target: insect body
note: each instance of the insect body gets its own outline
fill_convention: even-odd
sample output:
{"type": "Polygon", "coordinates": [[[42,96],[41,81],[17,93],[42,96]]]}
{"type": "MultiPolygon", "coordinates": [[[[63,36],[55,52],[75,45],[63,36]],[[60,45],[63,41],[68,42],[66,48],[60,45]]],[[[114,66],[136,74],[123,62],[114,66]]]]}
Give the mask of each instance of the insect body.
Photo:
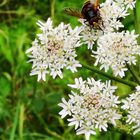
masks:
{"type": "Polygon", "coordinates": [[[65,11],[66,13],[72,16],[74,16],[80,18],[86,19],[86,20],[89,24],[90,26],[94,28],[97,27],[98,27],[98,23],[101,18],[100,15],[98,7],[99,5],[99,0],[95,0],[97,1],[95,3],[91,3],[91,1],[89,1],[85,2],[82,8],[81,12],[80,12],[76,10],[74,10],[70,8],[66,8],[65,11]]]}

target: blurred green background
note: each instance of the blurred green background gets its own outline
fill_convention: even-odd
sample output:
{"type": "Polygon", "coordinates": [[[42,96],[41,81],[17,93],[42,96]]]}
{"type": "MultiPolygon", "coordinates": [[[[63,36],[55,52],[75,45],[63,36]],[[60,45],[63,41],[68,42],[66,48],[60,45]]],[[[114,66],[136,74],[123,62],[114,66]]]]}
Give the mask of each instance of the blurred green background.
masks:
{"type": "MultiPolygon", "coordinates": [[[[58,25],[62,21],[66,23],[70,23],[74,27],[79,24],[76,18],[65,15],[63,11],[64,7],[70,7],[78,9],[82,7],[84,0],[0,0],[0,140],[84,140],[84,136],[76,136],[75,132],[73,127],[68,127],[66,119],[62,120],[58,114],[61,109],[57,104],[61,102],[61,98],[63,97],[67,98],[70,91],[66,84],[73,83],[74,78],[82,76],[84,79],[89,76],[92,76],[98,79],[106,80],[107,78],[104,77],[89,71],[85,69],[79,69],[79,72],[74,74],[67,70],[64,70],[64,79],[58,79],[53,80],[48,74],[46,78],[46,82],[37,82],[37,76],[29,76],[31,69],[31,64],[26,62],[28,59],[25,53],[26,50],[31,47],[32,42],[36,36],[38,29],[36,22],[38,19],[46,21],[49,16],[54,20],[54,25],[58,25]]],[[[140,135],[133,136],[126,133],[110,127],[107,133],[97,134],[96,136],[92,136],[90,140],[140,140],[140,135]]],[[[134,11],[130,11],[131,15],[130,15],[123,21],[125,28],[129,30],[136,29],[136,33],[140,34],[140,0],[137,0],[136,8],[134,11]]],[[[94,61],[90,56],[91,52],[87,50],[86,45],[77,50],[78,54],[78,60],[86,62],[90,64],[94,61]]],[[[117,93],[122,97],[126,95],[131,89],[131,88],[125,85],[118,83],[114,82],[114,84],[119,86],[117,93]]],[[[131,79],[132,77],[128,71],[127,74],[126,79],[131,79]]]]}

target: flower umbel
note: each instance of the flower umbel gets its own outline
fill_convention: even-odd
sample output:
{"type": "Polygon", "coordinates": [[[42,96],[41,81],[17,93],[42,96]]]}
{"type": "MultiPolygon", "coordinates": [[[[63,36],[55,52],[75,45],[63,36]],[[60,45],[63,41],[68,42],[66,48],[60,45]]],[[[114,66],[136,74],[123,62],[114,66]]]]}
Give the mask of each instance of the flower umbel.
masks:
{"type": "Polygon", "coordinates": [[[137,88],[136,86],[136,91],[134,93],[129,95],[129,97],[126,97],[128,98],[122,100],[123,104],[122,108],[126,111],[127,111],[128,115],[127,113],[127,118],[126,123],[132,124],[132,129],[134,130],[133,134],[135,134],[139,132],[140,132],[140,86],[138,86],[137,88]]]}
{"type": "Polygon", "coordinates": [[[138,35],[134,35],[134,30],[131,32],[127,31],[127,32],[110,33],[103,35],[105,36],[100,37],[97,43],[99,47],[98,46],[97,51],[93,51],[93,57],[97,58],[96,59],[95,65],[97,65],[99,63],[101,64],[100,69],[102,69],[104,68],[106,72],[111,68],[112,69],[115,76],[119,75],[120,77],[124,77],[125,75],[125,73],[123,72],[127,71],[126,64],[132,65],[131,64],[137,65],[136,64],[136,60],[137,62],[136,55],[140,55],[140,46],[138,46],[137,42],[136,38],[137,40],[138,35]]]}
{"type": "Polygon", "coordinates": [[[63,118],[68,115],[69,126],[74,125],[75,125],[75,129],[77,130],[77,134],[85,134],[86,138],[86,140],[89,140],[89,138],[91,134],[95,135],[96,133],[96,128],[100,131],[107,131],[108,123],[115,125],[116,125],[116,120],[120,119],[121,115],[118,112],[118,105],[120,102],[118,101],[118,97],[112,94],[115,92],[116,87],[110,85],[110,81],[103,83],[99,81],[95,81],[93,78],[89,78],[85,81],[81,78],[77,79],[75,79],[75,84],[73,85],[68,85],[76,91],[72,91],[72,94],[69,95],[70,98],[67,102],[63,97],[62,102],[62,103],[58,104],[63,108],[61,112],[59,113],[61,116],[63,118]]]}
{"type": "Polygon", "coordinates": [[[79,20],[82,24],[82,29],[83,29],[81,33],[83,40],[84,43],[88,45],[88,49],[92,49],[93,46],[96,40],[98,40],[98,38],[104,34],[108,33],[109,32],[114,32],[125,26],[121,23],[121,19],[127,17],[125,16],[129,15],[128,10],[129,8],[133,9],[135,6],[135,2],[132,0],[107,0],[103,3],[101,3],[98,9],[99,10],[99,14],[95,15],[101,20],[98,20],[96,27],[95,26],[93,30],[92,28],[85,19],[83,20],[79,20]]]}
{"type": "Polygon", "coordinates": [[[42,32],[39,34],[37,34],[37,37],[33,43],[31,48],[27,50],[28,55],[30,59],[31,60],[28,61],[33,63],[31,74],[32,75],[38,75],[38,81],[42,79],[43,80],[45,81],[45,77],[47,73],[51,73],[50,74],[54,79],[57,75],[61,78],[63,77],[62,72],[63,68],[69,69],[73,72],[76,72],[77,70],[76,68],[81,66],[77,60],[75,60],[76,55],[75,48],[79,47],[81,45],[80,41],[80,37],[79,34],[81,30],[77,27],[74,29],[73,30],[69,24],[65,25],[63,22],[58,25],[58,26],[54,28],[52,25],[52,20],[49,18],[46,23],[44,23],[40,21],[37,22],[37,24],[40,28],[42,32]]]}
{"type": "Polygon", "coordinates": [[[110,32],[112,32],[118,30],[120,28],[124,27],[123,24],[122,24],[120,19],[123,18],[124,18],[128,15],[127,10],[125,7],[120,4],[119,5],[116,1],[110,0],[106,0],[105,2],[100,5],[100,13],[102,21],[102,25],[99,25],[103,28],[102,29],[105,33],[110,32]]]}

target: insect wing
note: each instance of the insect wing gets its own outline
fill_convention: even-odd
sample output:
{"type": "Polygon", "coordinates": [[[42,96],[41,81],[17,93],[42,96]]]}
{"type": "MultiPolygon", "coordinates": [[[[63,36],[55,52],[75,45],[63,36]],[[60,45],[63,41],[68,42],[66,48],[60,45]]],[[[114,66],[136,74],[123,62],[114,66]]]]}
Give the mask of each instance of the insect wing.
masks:
{"type": "Polygon", "coordinates": [[[67,9],[64,9],[64,12],[69,15],[72,16],[74,16],[78,18],[83,18],[83,16],[80,11],[73,9],[69,8],[65,8],[67,9]]]}

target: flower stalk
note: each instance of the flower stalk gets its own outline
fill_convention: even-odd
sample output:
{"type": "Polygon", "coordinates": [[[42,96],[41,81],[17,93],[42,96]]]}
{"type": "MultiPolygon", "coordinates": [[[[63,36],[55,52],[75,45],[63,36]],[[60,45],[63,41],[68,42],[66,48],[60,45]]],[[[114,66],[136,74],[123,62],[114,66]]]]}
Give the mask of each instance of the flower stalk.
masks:
{"type": "Polygon", "coordinates": [[[138,84],[140,85],[140,80],[138,76],[137,75],[137,74],[133,68],[133,67],[127,64],[127,67],[129,71],[130,71],[132,75],[135,79],[138,84]]]}
{"type": "Polygon", "coordinates": [[[135,87],[138,85],[134,82],[128,81],[127,80],[121,79],[117,77],[115,77],[109,74],[97,69],[96,67],[92,67],[86,64],[82,63],[81,63],[83,67],[94,72],[104,76],[112,80],[122,83],[131,87],[135,87]]]}

